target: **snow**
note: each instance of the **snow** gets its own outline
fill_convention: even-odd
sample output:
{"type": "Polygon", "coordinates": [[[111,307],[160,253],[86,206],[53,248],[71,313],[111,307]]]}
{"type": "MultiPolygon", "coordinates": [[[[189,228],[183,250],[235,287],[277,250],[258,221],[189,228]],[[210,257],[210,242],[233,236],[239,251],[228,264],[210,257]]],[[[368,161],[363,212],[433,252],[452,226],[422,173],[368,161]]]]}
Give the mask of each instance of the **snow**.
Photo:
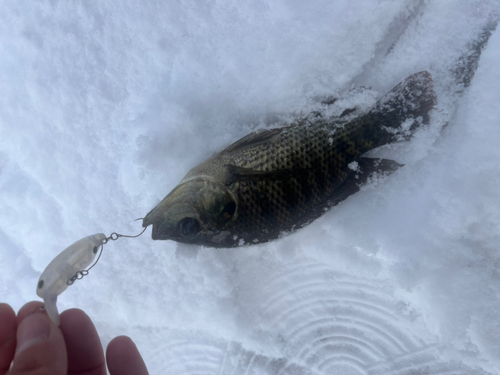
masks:
{"type": "Polygon", "coordinates": [[[412,140],[371,152],[406,165],[388,177],[376,180],[302,230],[267,244],[233,249],[210,249],[151,240],[148,232],[136,239],[122,238],[105,246],[102,258],[89,275],[59,296],[59,310],[78,307],[90,314],[105,346],[115,335],[127,334],[136,342],[152,374],[400,374],[409,373],[500,374],[500,107],[500,33],[494,31],[482,54],[470,88],[456,87],[453,71],[481,33],[500,14],[499,2],[486,0],[428,1],[411,0],[263,1],[162,2],[46,1],[31,3],[4,0],[0,10],[0,297],[17,309],[36,297],[35,288],[40,273],[60,251],[82,237],[98,232],[139,234],[141,218],[165,196],[190,168],[258,127],[267,127],[293,113],[308,113],[324,95],[341,96],[339,102],[364,108],[410,74],[427,69],[433,76],[439,103],[432,113],[430,125],[418,131],[412,140]]]}

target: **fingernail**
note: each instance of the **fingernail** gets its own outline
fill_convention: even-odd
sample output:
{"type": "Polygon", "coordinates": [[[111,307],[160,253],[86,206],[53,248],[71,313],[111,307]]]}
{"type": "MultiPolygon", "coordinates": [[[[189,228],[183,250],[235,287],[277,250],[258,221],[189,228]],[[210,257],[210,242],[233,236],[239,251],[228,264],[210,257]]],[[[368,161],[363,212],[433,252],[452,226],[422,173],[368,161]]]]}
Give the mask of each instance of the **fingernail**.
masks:
{"type": "Polygon", "coordinates": [[[17,340],[16,355],[37,343],[47,340],[49,336],[50,330],[50,325],[46,318],[39,314],[32,314],[23,319],[18,329],[17,336],[17,340]]]}

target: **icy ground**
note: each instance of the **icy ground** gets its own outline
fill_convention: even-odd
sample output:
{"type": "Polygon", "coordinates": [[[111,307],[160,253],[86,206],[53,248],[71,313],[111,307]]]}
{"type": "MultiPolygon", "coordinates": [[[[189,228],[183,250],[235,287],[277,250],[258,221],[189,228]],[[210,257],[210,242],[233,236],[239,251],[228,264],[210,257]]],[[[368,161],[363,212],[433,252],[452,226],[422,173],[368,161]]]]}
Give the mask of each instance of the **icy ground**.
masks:
{"type": "Polygon", "coordinates": [[[195,165],[257,127],[272,126],[273,119],[294,112],[306,112],[326,95],[337,95],[346,106],[368,104],[410,74],[426,69],[433,75],[439,102],[426,129],[421,129],[411,141],[374,152],[405,164],[399,171],[359,192],[301,231],[266,245],[219,251],[150,240],[149,231],[137,239],[121,239],[105,246],[103,257],[90,274],[59,297],[59,309],[83,308],[97,325],[104,346],[116,335],[127,334],[135,340],[153,374],[500,374],[500,27],[484,47],[469,87],[456,85],[461,66],[474,65],[475,50],[485,31],[498,17],[500,5],[494,0],[350,0],[154,1],[126,2],[98,0],[29,2],[2,0],[0,6],[0,299],[18,308],[34,298],[37,279],[50,260],[73,241],[96,232],[134,234],[142,228],[134,219],[144,216],[195,165]]]}

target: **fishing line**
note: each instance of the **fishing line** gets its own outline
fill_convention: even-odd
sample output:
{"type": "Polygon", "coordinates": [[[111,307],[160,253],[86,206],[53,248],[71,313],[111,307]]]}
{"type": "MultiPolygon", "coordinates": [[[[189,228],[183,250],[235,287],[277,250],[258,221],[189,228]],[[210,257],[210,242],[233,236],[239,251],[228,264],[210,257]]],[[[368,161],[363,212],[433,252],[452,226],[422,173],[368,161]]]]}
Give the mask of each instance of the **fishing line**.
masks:
{"type": "Polygon", "coordinates": [[[115,241],[122,237],[129,238],[136,238],[142,235],[148,227],[145,227],[142,232],[137,235],[125,235],[114,232],[108,237],[102,240],[100,244],[94,247],[93,251],[95,255],[99,250],[99,254],[95,262],[88,268],[84,270],[77,271],[72,277],[67,280],[67,285],[71,285],[77,280],[81,279],[88,274],[91,269],[97,264],[102,254],[103,250],[103,246],[111,240],[115,241]]]}

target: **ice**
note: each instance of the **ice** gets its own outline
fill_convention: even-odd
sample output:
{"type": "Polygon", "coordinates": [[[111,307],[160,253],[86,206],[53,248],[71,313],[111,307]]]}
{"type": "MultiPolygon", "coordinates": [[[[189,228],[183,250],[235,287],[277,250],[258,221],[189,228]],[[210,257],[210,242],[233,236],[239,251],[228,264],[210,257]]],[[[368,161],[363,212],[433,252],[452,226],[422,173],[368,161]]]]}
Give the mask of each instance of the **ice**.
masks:
{"type": "Polygon", "coordinates": [[[109,1],[62,2],[49,0],[28,4],[4,0],[0,16],[0,297],[17,309],[34,298],[38,276],[58,253],[79,239],[95,232],[137,234],[142,229],[135,219],[143,216],[169,192],[190,168],[251,131],[315,108],[326,95],[340,98],[331,111],[357,106],[361,111],[410,74],[427,69],[433,76],[439,103],[428,126],[418,131],[413,140],[377,150],[371,154],[406,164],[387,178],[376,180],[302,230],[265,245],[217,250],[150,240],[148,231],[137,239],[120,238],[105,245],[101,259],[88,276],[72,285],[58,300],[59,311],[73,307],[83,308],[96,324],[104,346],[116,335],[126,334],[136,341],[151,373],[270,374],[394,374],[413,373],[500,374],[500,131],[500,34],[495,30],[481,53],[477,70],[468,87],[457,84],[461,63],[471,57],[481,35],[500,15],[498,1],[461,0],[453,1],[284,1],[144,2],[119,4],[109,1]]]}

